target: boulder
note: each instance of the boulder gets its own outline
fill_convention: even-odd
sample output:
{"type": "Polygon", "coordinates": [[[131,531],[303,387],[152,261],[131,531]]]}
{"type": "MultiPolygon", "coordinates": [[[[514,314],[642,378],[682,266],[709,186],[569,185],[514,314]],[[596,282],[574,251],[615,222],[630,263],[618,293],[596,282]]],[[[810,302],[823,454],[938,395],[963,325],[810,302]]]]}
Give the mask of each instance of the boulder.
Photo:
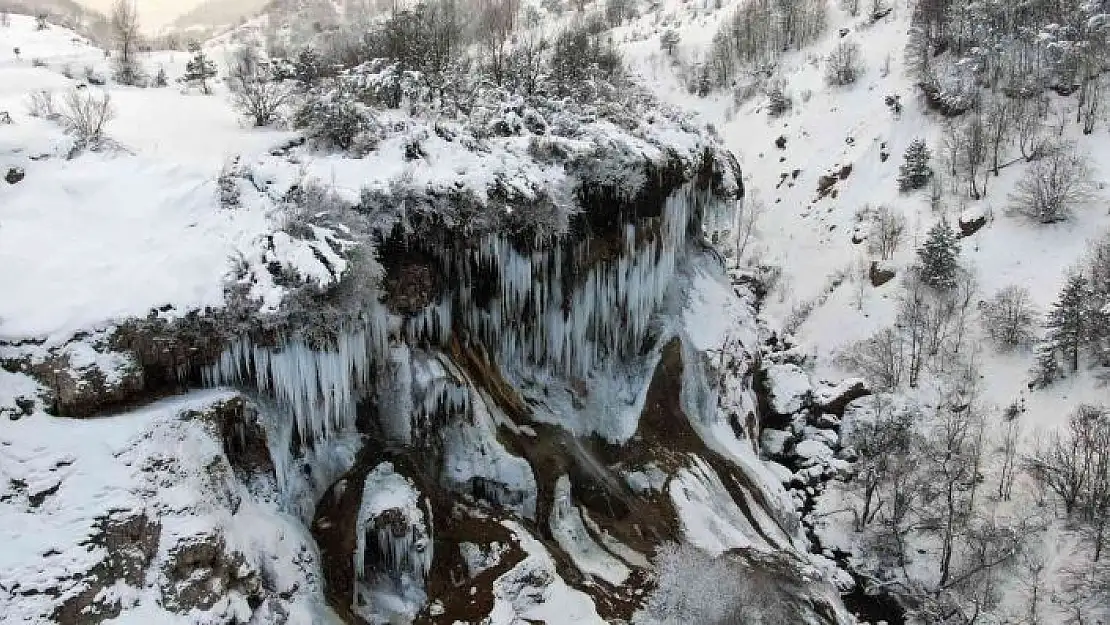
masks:
{"type": "Polygon", "coordinates": [[[813,397],[815,406],[836,419],[834,423],[839,424],[839,417],[843,416],[845,407],[851,402],[859,398],[867,396],[870,392],[864,380],[859,378],[852,378],[836,384],[822,382],[815,388],[813,397]]]}
{"type": "Polygon", "coordinates": [[[22,168],[16,167],[10,167],[5,176],[5,181],[9,184],[13,185],[22,181],[25,177],[25,172],[22,168]]]}
{"type": "Polygon", "coordinates": [[[784,453],[786,445],[793,437],[791,433],[783,430],[770,428],[766,428],[761,431],[760,442],[762,450],[770,457],[780,457],[784,453]]]}
{"type": "Polygon", "coordinates": [[[808,374],[798,366],[794,364],[778,364],[767,367],[765,371],[770,405],[771,409],[778,415],[788,415],[796,413],[808,405],[811,401],[812,389],[808,374]]]}
{"type": "Polygon", "coordinates": [[[869,277],[872,284],[876,288],[881,286],[892,280],[896,276],[896,272],[892,269],[884,266],[878,261],[872,261],[869,271],[869,277]]]}
{"type": "Polygon", "coordinates": [[[986,225],[987,221],[986,215],[979,213],[966,213],[961,215],[958,221],[961,237],[967,237],[973,235],[986,225]]]}

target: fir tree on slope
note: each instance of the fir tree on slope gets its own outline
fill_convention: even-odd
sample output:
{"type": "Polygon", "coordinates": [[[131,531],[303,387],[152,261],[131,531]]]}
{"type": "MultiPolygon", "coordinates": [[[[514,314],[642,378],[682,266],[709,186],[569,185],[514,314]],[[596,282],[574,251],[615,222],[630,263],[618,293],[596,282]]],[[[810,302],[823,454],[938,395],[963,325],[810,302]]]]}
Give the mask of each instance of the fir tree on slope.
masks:
{"type": "Polygon", "coordinates": [[[1079,368],[1081,350],[1087,342],[1089,334],[1088,322],[1090,317],[1089,305],[1091,292],[1087,279],[1078,271],[1069,276],[1057,300],[1049,314],[1046,323],[1046,343],[1045,348],[1054,354],[1061,353],[1074,372],[1079,368]]]}
{"type": "Polygon", "coordinates": [[[208,58],[199,44],[194,42],[190,46],[190,51],[194,53],[194,57],[187,62],[184,78],[187,83],[199,83],[204,94],[211,94],[211,89],[207,81],[217,76],[215,64],[208,58]]]}
{"type": "Polygon", "coordinates": [[[922,188],[926,185],[932,175],[932,171],[929,165],[931,154],[923,139],[914,139],[908,147],[904,155],[904,161],[900,168],[898,180],[900,190],[904,192],[922,188]]]}
{"type": "Polygon", "coordinates": [[[1030,388],[1042,388],[1050,385],[1061,376],[1060,368],[1057,356],[1057,351],[1048,341],[1038,347],[1037,354],[1037,359],[1032,371],[1033,375],[1033,379],[1029,385],[1030,388]]]}
{"type": "Polygon", "coordinates": [[[941,291],[946,291],[955,287],[959,268],[958,262],[959,244],[955,234],[948,224],[946,220],[942,219],[929,230],[922,246],[918,251],[921,268],[920,276],[923,282],[934,289],[941,291]]]}

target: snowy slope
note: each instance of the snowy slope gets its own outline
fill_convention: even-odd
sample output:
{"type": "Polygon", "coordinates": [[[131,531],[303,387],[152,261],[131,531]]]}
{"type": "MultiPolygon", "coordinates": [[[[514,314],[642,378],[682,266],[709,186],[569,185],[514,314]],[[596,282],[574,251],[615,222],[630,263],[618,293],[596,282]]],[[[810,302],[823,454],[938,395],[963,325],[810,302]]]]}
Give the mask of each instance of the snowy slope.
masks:
{"type": "MultiPolygon", "coordinates": [[[[1110,174],[1110,131],[1104,119],[1088,137],[1075,122],[1075,98],[1048,93],[1054,110],[1048,121],[1070,117],[1062,136],[1090,158],[1099,198],[1077,209],[1072,220],[1045,226],[1009,212],[1011,193],[1029,166],[1019,159],[991,179],[987,197],[972,201],[963,190],[945,188],[942,212],[931,209],[928,192],[899,193],[896,180],[902,154],[913,139],[922,138],[934,151],[934,167],[942,167],[938,159],[944,128],[941,116],[927,111],[903,63],[912,6],[899,0],[889,15],[872,25],[866,17],[851,18],[833,2],[828,3],[829,24],[824,38],[803,50],[784,55],[773,69],[794,104],[779,118],[768,115],[768,100],[762,89],[744,93],[716,92],[704,98],[689,94],[685,84],[693,67],[705,59],[718,26],[740,3],[669,2],[616,30],[632,70],[664,100],[696,111],[715,127],[743,164],[749,209],[756,203],[764,207],[744,264],[771,264],[783,272],[764,304],[763,314],[790,328],[812,359],[808,373],[815,380],[843,377],[835,358],[844,348],[894,323],[901,286],[898,278],[876,289],[869,284],[867,243],[853,242],[853,234],[867,231],[860,209],[887,205],[907,217],[906,239],[890,264],[901,273],[913,263],[926,231],[944,216],[953,224],[963,215],[987,216],[986,227],[961,241],[960,262],[975,274],[980,302],[1010,284],[1029,288],[1036,308],[1044,314],[1055,301],[1067,272],[1082,261],[1090,240],[1110,230],[1105,191],[1110,174]],[[865,70],[856,84],[837,88],[825,83],[823,58],[843,38],[861,45],[865,70]],[[661,49],[659,33],[673,27],[680,36],[676,63],[661,49]],[[837,174],[846,165],[852,171],[834,183],[835,192],[819,198],[818,178],[837,174]],[[898,95],[903,109],[896,115],[885,100],[898,95]]],[[[1106,403],[1110,397],[1102,371],[1085,369],[1044,389],[1028,390],[1033,355],[1029,349],[1003,353],[991,346],[977,317],[970,324],[981,381],[981,402],[989,416],[987,452],[991,461],[1000,441],[1002,408],[1016,402],[1024,407],[1020,453],[1028,453],[1064,424],[1077,405],[1106,403]]],[[[819,505],[824,543],[852,546],[851,516],[834,493],[819,505]]],[[[1056,520],[1044,534],[1051,580],[1075,558],[1075,538],[1056,520]]],[[[1025,605],[1023,581],[1005,580],[1001,612],[1015,618],[1025,605]]],[[[991,505],[999,519],[1012,519],[1030,513],[1033,495],[991,505]]],[[[1034,484],[1023,480],[1017,490],[1032,491],[1034,484]]],[[[1018,156],[1014,147],[1002,162],[1018,156]]],[[[922,390],[925,406],[933,397],[922,390]]],[[[993,473],[984,477],[988,484],[997,479],[993,473]]]]}

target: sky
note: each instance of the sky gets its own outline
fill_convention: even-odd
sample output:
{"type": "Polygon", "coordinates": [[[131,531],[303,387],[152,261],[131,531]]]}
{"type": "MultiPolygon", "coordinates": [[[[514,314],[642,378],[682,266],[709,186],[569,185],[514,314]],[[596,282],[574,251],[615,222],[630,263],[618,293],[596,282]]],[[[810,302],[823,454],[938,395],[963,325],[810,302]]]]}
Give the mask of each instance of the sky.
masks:
{"type": "MultiPolygon", "coordinates": [[[[134,0],[138,10],[142,29],[147,31],[155,29],[165,25],[202,2],[202,0],[134,0]]],[[[75,0],[79,3],[104,13],[108,14],[116,0],[75,0]]]]}

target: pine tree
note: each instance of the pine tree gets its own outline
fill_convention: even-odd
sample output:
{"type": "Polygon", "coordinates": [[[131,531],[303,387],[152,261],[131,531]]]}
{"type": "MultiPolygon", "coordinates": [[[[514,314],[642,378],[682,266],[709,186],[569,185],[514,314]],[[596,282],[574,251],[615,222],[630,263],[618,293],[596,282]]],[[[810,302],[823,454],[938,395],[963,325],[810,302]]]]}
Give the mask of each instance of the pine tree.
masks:
{"type": "Polygon", "coordinates": [[[898,180],[900,191],[908,191],[923,188],[933,174],[929,164],[931,154],[924,140],[914,139],[908,147],[904,155],[904,161],[900,168],[898,180]]]}
{"type": "Polygon", "coordinates": [[[946,220],[942,220],[930,229],[922,246],[918,251],[921,267],[920,275],[923,282],[927,285],[939,291],[945,291],[955,287],[959,267],[958,263],[959,245],[956,237],[946,220]]]}
{"type": "Polygon", "coordinates": [[[1061,375],[1056,349],[1050,342],[1046,342],[1039,347],[1037,351],[1037,360],[1032,372],[1034,376],[1030,387],[1038,387],[1042,388],[1051,385],[1061,375]]]}
{"type": "Polygon", "coordinates": [[[1087,342],[1089,334],[1088,330],[1090,291],[1087,279],[1077,271],[1069,276],[1046,320],[1047,341],[1052,350],[1060,352],[1069,363],[1073,371],[1079,368],[1081,350],[1087,342]]]}
{"type": "Polygon", "coordinates": [[[215,65],[212,61],[208,59],[200,45],[193,42],[190,46],[190,51],[194,53],[194,57],[187,63],[186,67],[185,80],[190,83],[199,82],[203,93],[210,94],[211,90],[208,84],[208,80],[215,77],[217,73],[215,65]]]}
{"type": "Polygon", "coordinates": [[[305,47],[298,55],[294,63],[294,77],[305,91],[312,87],[321,77],[323,73],[323,64],[318,54],[311,48],[305,47]]]}
{"type": "Polygon", "coordinates": [[[168,83],[168,78],[165,71],[164,67],[160,67],[158,72],[155,76],[153,80],[153,86],[158,87],[166,87],[168,83]]]}

